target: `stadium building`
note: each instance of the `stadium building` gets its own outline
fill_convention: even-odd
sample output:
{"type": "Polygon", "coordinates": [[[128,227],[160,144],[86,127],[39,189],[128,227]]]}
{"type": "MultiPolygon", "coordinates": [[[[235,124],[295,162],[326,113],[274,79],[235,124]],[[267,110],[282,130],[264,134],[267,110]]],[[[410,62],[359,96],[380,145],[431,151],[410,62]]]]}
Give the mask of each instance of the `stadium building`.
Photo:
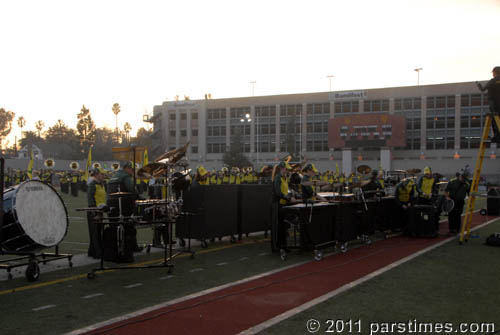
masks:
{"type": "MultiPolygon", "coordinates": [[[[488,107],[486,95],[479,92],[474,82],[459,83],[312,93],[216,99],[207,97],[203,100],[169,101],[154,107],[152,115],[146,119],[154,125],[152,157],[190,142],[187,157],[193,166],[201,164],[210,169],[222,167],[222,156],[235,136],[242,136],[244,151],[256,167],[275,162],[290,153],[314,163],[320,170],[334,170],[337,163],[343,172],[349,173],[361,165],[389,170],[431,167],[434,171],[450,176],[468,164],[473,171],[482,133],[482,127],[488,107]]],[[[500,180],[500,161],[496,159],[498,145],[488,142],[482,175],[492,182],[500,180]]]]}

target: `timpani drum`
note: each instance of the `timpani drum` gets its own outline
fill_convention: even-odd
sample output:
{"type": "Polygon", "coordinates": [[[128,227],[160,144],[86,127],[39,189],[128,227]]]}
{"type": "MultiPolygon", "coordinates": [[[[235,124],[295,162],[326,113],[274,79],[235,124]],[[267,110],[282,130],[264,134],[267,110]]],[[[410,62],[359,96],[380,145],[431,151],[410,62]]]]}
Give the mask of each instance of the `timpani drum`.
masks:
{"type": "Polygon", "coordinates": [[[66,235],[68,227],[68,219],[67,210],[62,199],[56,191],[50,186],[40,181],[30,180],[5,190],[3,196],[4,216],[0,244],[6,251],[33,251],[56,246],[61,242],[66,235]]]}

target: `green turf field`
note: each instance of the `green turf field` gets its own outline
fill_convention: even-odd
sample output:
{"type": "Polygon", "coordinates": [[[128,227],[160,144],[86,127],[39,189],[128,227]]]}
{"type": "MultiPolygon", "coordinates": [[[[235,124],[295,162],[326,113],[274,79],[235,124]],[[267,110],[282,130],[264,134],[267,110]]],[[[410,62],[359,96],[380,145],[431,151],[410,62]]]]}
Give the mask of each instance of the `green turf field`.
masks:
{"type": "MultiPolygon", "coordinates": [[[[244,244],[234,244],[224,241],[211,245],[206,249],[194,248],[198,252],[194,260],[184,255],[174,260],[175,268],[170,276],[166,268],[123,270],[98,274],[96,279],[88,280],[86,274],[97,265],[69,268],[65,267],[53,272],[45,272],[41,264],[41,279],[35,283],[28,283],[24,277],[0,282],[0,321],[3,334],[58,334],[86,326],[170,300],[262,273],[313,259],[311,253],[293,254],[284,262],[270,252],[269,241],[259,237],[246,238],[244,244]]],[[[445,322],[466,321],[470,319],[460,317],[464,307],[472,312],[469,316],[471,321],[487,321],[495,316],[497,310],[492,302],[498,294],[498,260],[500,249],[481,246],[485,236],[493,231],[500,231],[500,223],[495,223],[479,231],[480,238],[473,238],[467,245],[459,247],[456,242],[449,243],[340,295],[264,331],[270,334],[306,334],[306,321],[312,318],[324,321],[331,318],[361,320],[365,328],[370,321],[394,322],[415,319],[431,322],[435,320],[445,322]]],[[[62,252],[86,253],[87,229],[85,214],[73,209],[86,206],[86,194],[82,192],[78,198],[63,195],[70,219],[69,232],[60,248],[62,252]]],[[[137,256],[136,263],[148,263],[161,261],[161,253],[137,256]]],[[[152,230],[139,230],[139,241],[151,242],[152,230]]],[[[475,207],[480,208],[484,202],[478,201],[475,207]]],[[[361,246],[353,242],[353,247],[361,246]]]]}

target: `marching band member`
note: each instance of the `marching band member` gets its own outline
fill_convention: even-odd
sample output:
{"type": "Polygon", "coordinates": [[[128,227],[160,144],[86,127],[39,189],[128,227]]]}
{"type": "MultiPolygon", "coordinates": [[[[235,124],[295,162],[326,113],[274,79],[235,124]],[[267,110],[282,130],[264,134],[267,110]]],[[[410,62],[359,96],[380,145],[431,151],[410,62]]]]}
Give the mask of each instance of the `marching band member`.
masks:
{"type": "MultiPolygon", "coordinates": [[[[97,207],[106,204],[106,192],[104,182],[104,175],[101,170],[95,169],[90,172],[90,177],[88,181],[88,194],[87,192],[88,207],[97,207]]],[[[87,216],[89,236],[89,241],[88,256],[95,258],[101,258],[102,254],[102,238],[99,227],[97,222],[101,219],[101,213],[97,212],[87,212],[87,216]]]]}
{"type": "Polygon", "coordinates": [[[273,209],[274,215],[273,215],[272,238],[272,250],[275,251],[284,250],[285,252],[289,252],[286,242],[287,230],[287,225],[284,221],[284,211],[282,207],[294,200],[288,193],[288,188],[287,171],[291,170],[291,166],[286,162],[280,162],[275,168],[275,174],[273,177],[273,209]]]}
{"type": "Polygon", "coordinates": [[[408,209],[411,205],[413,198],[413,192],[415,184],[414,180],[411,178],[406,178],[396,185],[395,195],[395,199],[397,206],[396,216],[404,231],[408,230],[407,229],[408,223],[408,209]]]}
{"type": "Polygon", "coordinates": [[[202,166],[201,165],[197,168],[195,176],[193,180],[192,186],[205,185],[209,185],[209,174],[207,170],[202,166]]]}
{"type": "Polygon", "coordinates": [[[315,164],[308,163],[302,170],[303,175],[302,182],[300,186],[302,195],[302,199],[307,200],[319,200],[323,201],[324,199],[322,197],[318,196],[316,191],[313,188],[313,186],[307,185],[303,185],[304,182],[308,182],[312,181],[314,176],[319,173],[318,172],[318,171],[314,165],[315,164]]]}
{"type": "Polygon", "coordinates": [[[418,198],[420,204],[431,204],[431,198],[438,193],[437,186],[435,183],[435,179],[432,174],[431,167],[424,167],[424,175],[418,178],[417,182],[416,189],[419,195],[419,200],[418,198]]]}
{"type": "Polygon", "coordinates": [[[447,185],[445,191],[445,195],[446,199],[451,199],[454,201],[454,205],[453,210],[448,213],[449,225],[449,230],[450,234],[454,234],[458,233],[461,228],[461,216],[465,202],[465,198],[469,195],[471,185],[467,179],[468,174],[467,170],[463,170],[461,173],[457,173],[457,177],[452,179],[447,185]]]}

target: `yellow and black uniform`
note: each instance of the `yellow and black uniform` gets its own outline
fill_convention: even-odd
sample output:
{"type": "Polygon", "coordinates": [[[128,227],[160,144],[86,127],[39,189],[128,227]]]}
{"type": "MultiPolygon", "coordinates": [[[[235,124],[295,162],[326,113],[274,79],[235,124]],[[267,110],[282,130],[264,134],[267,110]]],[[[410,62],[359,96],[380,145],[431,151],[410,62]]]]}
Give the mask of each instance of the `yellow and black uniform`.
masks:
{"type": "Polygon", "coordinates": [[[274,176],[273,185],[273,219],[271,244],[273,253],[282,249],[287,250],[286,239],[287,225],[284,221],[285,214],[282,207],[288,203],[291,199],[288,193],[288,184],[287,177],[281,174],[280,169],[283,168],[289,168],[289,165],[285,162],[281,162],[278,166],[276,175],[274,176]]]}
{"type": "MultiPolygon", "coordinates": [[[[95,222],[100,220],[100,214],[93,212],[87,212],[87,216],[89,236],[89,241],[88,256],[95,258],[100,258],[102,255],[102,238],[100,230],[101,226],[95,222]]],[[[93,177],[89,178],[87,198],[88,202],[88,207],[97,207],[106,204],[106,192],[104,183],[100,181],[93,177]]]]}
{"type": "Polygon", "coordinates": [[[397,209],[396,213],[397,223],[405,230],[407,229],[408,221],[408,212],[407,210],[413,200],[413,193],[415,184],[413,179],[405,179],[396,185],[395,196],[395,200],[397,205],[397,209]]]}
{"type": "Polygon", "coordinates": [[[78,197],[79,185],[79,179],[78,172],[77,174],[76,172],[71,175],[71,182],[70,187],[71,191],[71,195],[75,197],[78,197]]]}
{"type": "Polygon", "coordinates": [[[195,186],[202,185],[210,185],[210,180],[208,171],[202,166],[199,166],[197,169],[194,179],[192,183],[192,186],[197,187],[195,186]]]}
{"type": "Polygon", "coordinates": [[[431,198],[438,193],[437,186],[435,182],[435,178],[432,175],[430,167],[424,167],[424,175],[420,177],[417,182],[416,188],[419,195],[419,203],[426,204],[431,204],[431,198]]]}

